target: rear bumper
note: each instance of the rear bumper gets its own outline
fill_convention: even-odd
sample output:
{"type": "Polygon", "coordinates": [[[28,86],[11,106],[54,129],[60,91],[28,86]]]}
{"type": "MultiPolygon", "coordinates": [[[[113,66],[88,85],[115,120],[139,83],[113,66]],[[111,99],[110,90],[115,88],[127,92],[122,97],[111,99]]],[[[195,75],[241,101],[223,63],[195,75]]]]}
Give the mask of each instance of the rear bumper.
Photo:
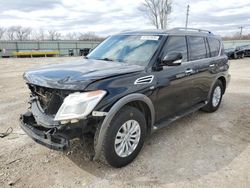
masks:
{"type": "Polygon", "coordinates": [[[58,150],[64,150],[68,148],[70,139],[76,138],[77,137],[81,137],[82,133],[81,129],[72,125],[72,127],[66,127],[59,129],[56,127],[48,128],[38,125],[35,120],[32,113],[30,112],[26,112],[26,113],[21,115],[20,120],[20,125],[24,132],[35,141],[40,144],[45,146],[51,149],[58,150]]]}

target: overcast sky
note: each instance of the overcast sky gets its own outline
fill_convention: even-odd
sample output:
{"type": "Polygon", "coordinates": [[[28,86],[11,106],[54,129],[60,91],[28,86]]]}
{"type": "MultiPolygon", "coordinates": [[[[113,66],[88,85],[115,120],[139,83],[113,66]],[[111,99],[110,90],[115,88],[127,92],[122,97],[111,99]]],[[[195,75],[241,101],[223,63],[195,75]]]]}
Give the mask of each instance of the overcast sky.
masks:
{"type": "MultiPolygon", "coordinates": [[[[0,26],[5,27],[16,25],[20,25],[37,29],[41,28],[46,29],[55,29],[63,33],[72,32],[84,32],[91,31],[103,36],[112,34],[123,30],[140,29],[147,29],[154,28],[138,9],[143,0],[0,0],[0,26]]],[[[199,28],[208,29],[222,35],[230,35],[239,31],[238,27],[243,26],[244,28],[243,33],[250,33],[250,0],[208,0],[204,1],[192,0],[173,0],[173,11],[171,15],[171,22],[169,27],[183,27],[185,23],[186,5],[190,4],[190,9],[189,26],[199,28]]]]}

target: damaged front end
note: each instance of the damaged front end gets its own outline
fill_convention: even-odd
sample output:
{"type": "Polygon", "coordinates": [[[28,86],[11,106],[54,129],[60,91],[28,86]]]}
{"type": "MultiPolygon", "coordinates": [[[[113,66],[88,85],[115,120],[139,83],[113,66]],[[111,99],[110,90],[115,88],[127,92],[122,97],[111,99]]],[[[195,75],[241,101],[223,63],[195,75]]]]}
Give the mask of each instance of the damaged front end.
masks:
{"type": "Polygon", "coordinates": [[[31,92],[29,103],[30,105],[29,109],[26,113],[21,115],[20,120],[21,127],[26,133],[30,137],[37,142],[49,148],[57,150],[64,150],[69,147],[70,140],[77,138],[83,138],[83,134],[86,132],[91,132],[94,126],[98,122],[97,118],[79,119],[72,121],[69,120],[65,121],[56,121],[55,117],[63,103],[66,97],[70,95],[72,91],[47,88],[39,86],[28,84],[31,92]]]}

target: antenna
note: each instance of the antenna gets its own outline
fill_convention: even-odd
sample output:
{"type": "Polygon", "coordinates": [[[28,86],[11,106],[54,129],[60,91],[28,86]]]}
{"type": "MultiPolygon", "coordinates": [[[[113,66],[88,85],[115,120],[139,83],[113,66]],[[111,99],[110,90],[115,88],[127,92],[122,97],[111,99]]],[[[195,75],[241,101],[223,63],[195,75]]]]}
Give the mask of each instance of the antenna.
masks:
{"type": "Polygon", "coordinates": [[[189,11],[190,5],[187,5],[186,19],[185,28],[187,28],[188,23],[189,11]]]}

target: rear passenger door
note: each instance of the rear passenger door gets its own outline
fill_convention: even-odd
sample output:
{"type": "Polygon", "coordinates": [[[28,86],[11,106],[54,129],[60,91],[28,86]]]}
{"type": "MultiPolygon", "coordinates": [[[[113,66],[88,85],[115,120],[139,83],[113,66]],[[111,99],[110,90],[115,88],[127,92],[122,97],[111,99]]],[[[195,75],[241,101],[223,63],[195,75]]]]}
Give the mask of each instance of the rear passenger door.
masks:
{"type": "Polygon", "coordinates": [[[192,85],[190,89],[191,95],[191,99],[192,105],[194,105],[205,100],[206,93],[208,88],[207,87],[208,83],[210,79],[204,74],[206,70],[206,69],[209,65],[209,58],[208,47],[206,42],[206,38],[201,36],[188,36],[187,38],[188,42],[189,60],[189,62],[191,66],[192,72],[192,85]]]}
{"type": "Polygon", "coordinates": [[[206,101],[207,99],[210,88],[216,75],[212,73],[214,69],[217,66],[219,58],[218,57],[220,48],[219,41],[216,39],[212,38],[208,38],[200,36],[190,36],[189,35],[188,40],[189,61],[192,65],[193,75],[192,87],[191,92],[192,104],[194,105],[203,101],[206,101]],[[209,42],[210,40],[210,44],[209,46],[209,42]]]}

